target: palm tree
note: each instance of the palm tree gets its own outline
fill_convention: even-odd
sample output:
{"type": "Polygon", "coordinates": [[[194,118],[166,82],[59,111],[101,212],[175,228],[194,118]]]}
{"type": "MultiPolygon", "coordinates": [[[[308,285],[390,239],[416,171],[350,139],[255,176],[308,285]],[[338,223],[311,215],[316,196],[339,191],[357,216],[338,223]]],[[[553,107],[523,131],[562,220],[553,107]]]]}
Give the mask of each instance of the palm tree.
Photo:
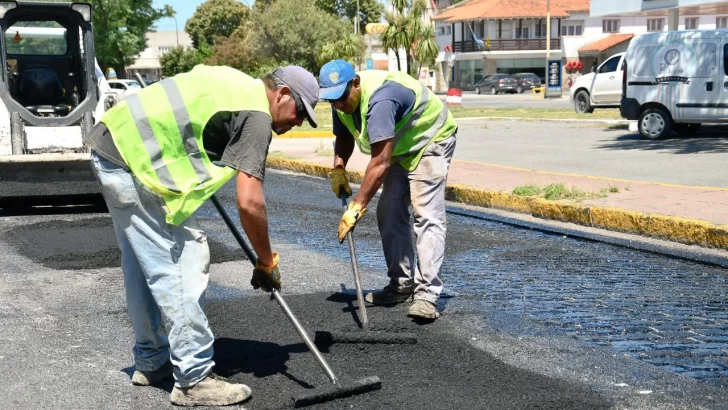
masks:
{"type": "Polygon", "coordinates": [[[366,46],[363,41],[363,37],[352,33],[347,36],[335,42],[326,43],[322,48],[318,60],[319,64],[322,65],[329,61],[337,59],[343,59],[348,61],[353,64],[360,58],[366,46]]]}
{"type": "Polygon", "coordinates": [[[392,0],[392,9],[384,15],[389,25],[380,36],[384,48],[388,50],[392,49],[397,59],[398,70],[402,71],[400,60],[400,49],[404,49],[409,74],[417,77],[419,73],[414,70],[414,60],[418,61],[420,66],[424,63],[434,59],[440,51],[434,39],[434,27],[424,26],[422,18],[427,8],[426,0],[412,0],[411,5],[409,0],[392,0]]]}
{"type": "Polygon", "coordinates": [[[416,74],[419,75],[420,68],[424,65],[430,65],[434,62],[438,55],[440,50],[435,40],[435,30],[434,25],[430,24],[423,27],[419,34],[417,43],[415,49],[414,57],[420,63],[416,74]]]}

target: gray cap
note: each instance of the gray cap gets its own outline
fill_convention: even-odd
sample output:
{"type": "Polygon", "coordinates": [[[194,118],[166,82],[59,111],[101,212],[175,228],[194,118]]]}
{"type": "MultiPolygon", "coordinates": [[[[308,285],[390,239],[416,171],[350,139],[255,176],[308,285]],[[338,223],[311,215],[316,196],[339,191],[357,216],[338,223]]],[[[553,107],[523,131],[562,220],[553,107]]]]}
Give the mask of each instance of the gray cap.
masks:
{"type": "Polygon", "coordinates": [[[314,108],[318,100],[319,89],[319,85],[313,74],[300,66],[291,65],[276,69],[273,74],[286,84],[291,90],[299,96],[306,110],[308,122],[314,128],[318,127],[315,117],[314,108]]]}

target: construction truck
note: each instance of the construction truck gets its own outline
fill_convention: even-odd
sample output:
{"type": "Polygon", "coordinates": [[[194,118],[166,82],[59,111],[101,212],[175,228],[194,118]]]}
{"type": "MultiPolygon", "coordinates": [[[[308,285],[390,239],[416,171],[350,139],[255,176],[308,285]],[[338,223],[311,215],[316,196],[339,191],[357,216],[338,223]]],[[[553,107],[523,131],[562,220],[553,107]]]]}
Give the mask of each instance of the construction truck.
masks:
{"type": "Polygon", "coordinates": [[[37,204],[100,202],[98,187],[91,172],[89,151],[83,142],[83,137],[101,117],[106,110],[116,104],[121,97],[111,91],[95,59],[91,4],[84,3],[68,3],[0,1],[0,54],[3,69],[0,78],[0,209],[31,206],[37,204]]]}

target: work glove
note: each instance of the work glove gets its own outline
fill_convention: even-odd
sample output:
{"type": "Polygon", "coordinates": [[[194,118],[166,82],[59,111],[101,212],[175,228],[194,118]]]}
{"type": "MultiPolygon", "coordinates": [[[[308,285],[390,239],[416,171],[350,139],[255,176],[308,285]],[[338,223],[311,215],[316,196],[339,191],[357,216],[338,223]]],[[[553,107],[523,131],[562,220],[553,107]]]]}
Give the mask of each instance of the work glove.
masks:
{"type": "Polygon", "coordinates": [[[338,238],[341,245],[349,232],[353,230],[356,224],[366,213],[367,209],[363,207],[359,204],[353,201],[348,204],[348,208],[343,215],[340,221],[338,228],[338,238]]]}
{"type": "Polygon", "coordinates": [[[281,282],[280,273],[278,268],[278,264],[280,260],[279,254],[277,252],[273,252],[273,266],[268,266],[262,265],[258,262],[255,267],[252,275],[251,284],[254,289],[262,288],[266,292],[270,291],[268,284],[272,284],[279,292],[281,288],[281,282]]]}
{"type": "Polygon", "coordinates": [[[342,191],[346,193],[347,197],[351,197],[352,191],[349,185],[348,176],[346,170],[342,168],[335,168],[329,172],[329,176],[331,181],[331,185],[332,191],[336,194],[337,198],[341,198],[341,193],[342,191]]]}

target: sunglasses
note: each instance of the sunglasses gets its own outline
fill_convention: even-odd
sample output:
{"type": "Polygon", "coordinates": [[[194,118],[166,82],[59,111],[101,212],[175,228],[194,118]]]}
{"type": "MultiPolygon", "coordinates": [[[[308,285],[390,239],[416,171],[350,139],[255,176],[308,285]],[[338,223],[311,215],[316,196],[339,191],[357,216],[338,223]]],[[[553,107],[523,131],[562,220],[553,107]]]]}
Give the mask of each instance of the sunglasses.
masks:
{"type": "Polygon", "coordinates": [[[346,89],[345,89],[343,94],[337,99],[333,100],[327,100],[332,104],[336,102],[342,102],[347,100],[349,96],[353,83],[353,81],[350,81],[347,85],[346,89]]]}
{"type": "Polygon", "coordinates": [[[298,118],[298,119],[303,120],[307,119],[307,112],[305,106],[302,101],[300,97],[296,92],[291,89],[290,93],[295,103],[296,107],[296,114],[298,118]]]}

